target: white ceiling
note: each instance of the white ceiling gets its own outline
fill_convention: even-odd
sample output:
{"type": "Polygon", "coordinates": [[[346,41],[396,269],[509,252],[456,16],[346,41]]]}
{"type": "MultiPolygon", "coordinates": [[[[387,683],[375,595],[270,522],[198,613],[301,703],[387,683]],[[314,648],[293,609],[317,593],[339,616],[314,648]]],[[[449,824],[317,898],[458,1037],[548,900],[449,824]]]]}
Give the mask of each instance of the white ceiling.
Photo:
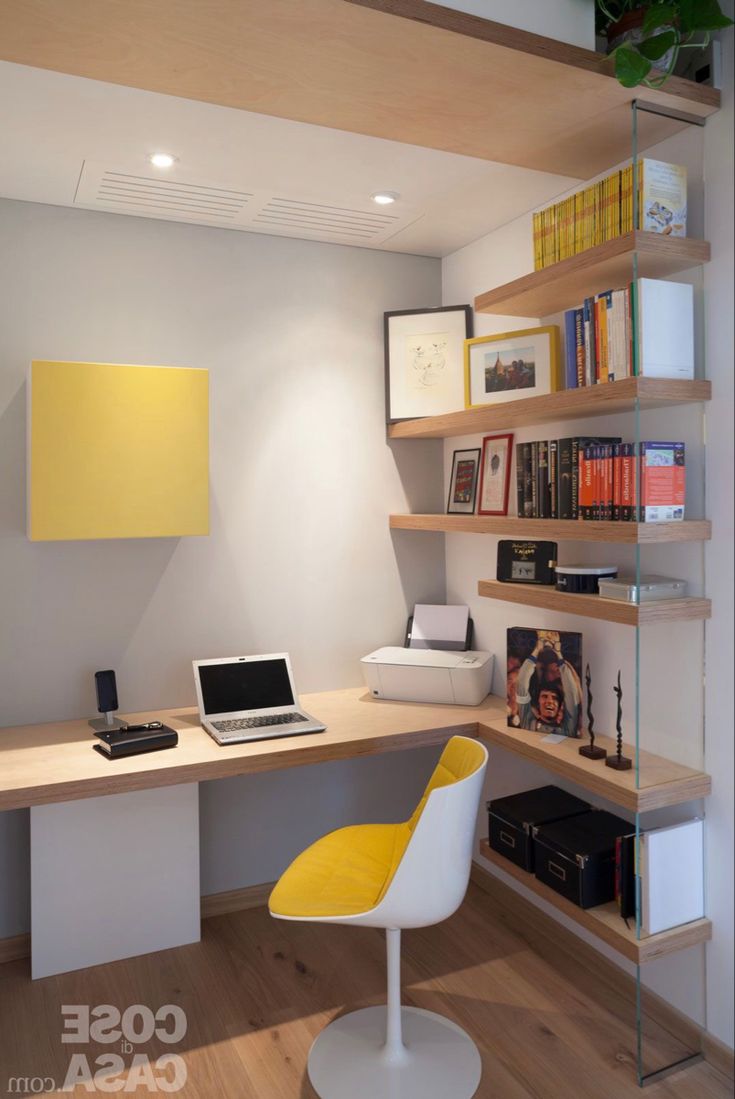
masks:
{"type": "Polygon", "coordinates": [[[575,185],[575,180],[472,158],[8,63],[0,61],[0,195],[16,199],[204,224],[432,256],[446,255],[575,185]],[[238,193],[236,217],[224,218],[201,199],[225,190],[238,193]],[[146,157],[157,149],[172,152],[179,160],[166,173],[152,168],[146,157]],[[138,197],[121,202],[109,179],[135,178],[138,197]],[[401,200],[389,207],[377,207],[369,198],[377,189],[398,192],[401,200]],[[187,199],[168,203],[164,185],[187,199]]]}

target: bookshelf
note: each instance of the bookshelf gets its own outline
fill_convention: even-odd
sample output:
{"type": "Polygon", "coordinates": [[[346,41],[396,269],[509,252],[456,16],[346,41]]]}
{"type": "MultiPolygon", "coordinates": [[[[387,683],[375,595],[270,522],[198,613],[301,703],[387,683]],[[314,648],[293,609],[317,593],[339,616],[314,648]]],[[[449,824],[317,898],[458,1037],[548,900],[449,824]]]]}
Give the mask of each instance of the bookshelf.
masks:
{"type": "Polygon", "coordinates": [[[527,317],[546,317],[579,305],[585,298],[631,281],[634,253],[638,259],[638,277],[662,279],[709,261],[711,249],[708,242],[691,238],[676,238],[652,232],[633,231],[477,296],[474,305],[476,312],[527,317]]]}
{"type": "Polygon", "coordinates": [[[638,605],[602,598],[598,595],[575,594],[558,591],[552,587],[514,583],[507,583],[491,580],[479,580],[478,585],[478,594],[484,597],[521,605],[529,606],[636,627],[670,622],[704,620],[711,616],[711,601],[703,598],[689,597],[667,600],[658,600],[638,605]]]}
{"type": "Polygon", "coordinates": [[[547,395],[531,397],[442,415],[398,422],[388,426],[389,438],[448,438],[461,435],[505,430],[512,427],[532,426],[544,423],[570,419],[584,419],[613,414],[633,412],[637,406],[643,410],[668,407],[711,400],[711,382],[704,380],[684,380],[631,377],[604,384],[560,391],[547,395]]]}
{"type": "MultiPolygon", "coordinates": [[[[66,3],[50,35],[43,5],[7,0],[0,8],[4,60],[236,108],[584,180],[630,156],[630,103],[640,90],[623,88],[614,77],[611,61],[598,53],[421,0],[281,0],[276,4],[225,0],[213,7],[188,0],[137,5],[135,22],[126,17],[124,4],[95,5],[95,20],[89,21],[84,3],[66,3]]],[[[668,111],[670,116],[647,116],[639,139],[643,150],[682,130],[686,124],[672,112],[706,118],[719,108],[718,90],[674,77],[663,90],[645,89],[645,98],[668,111]]]]}
{"type": "MultiPolygon", "coordinates": [[[[639,753],[639,783],[637,787],[635,769],[620,771],[607,767],[600,761],[581,756],[578,750],[585,740],[577,738],[566,738],[561,743],[548,743],[536,732],[507,726],[505,699],[493,698],[497,705],[495,712],[483,716],[478,727],[478,737],[485,742],[520,756],[574,783],[590,793],[634,813],[642,813],[708,796],[711,792],[711,777],[705,773],[641,749],[639,753]]],[[[596,743],[614,753],[615,747],[614,738],[596,734],[596,743]]],[[[623,753],[633,757],[635,752],[633,745],[625,745],[623,753]]]]}
{"type": "Polygon", "coordinates": [[[711,523],[706,520],[692,520],[664,523],[639,523],[600,521],[556,520],[468,515],[424,514],[394,514],[389,517],[390,529],[453,533],[493,534],[502,537],[536,538],[554,541],[563,540],[643,545],[656,543],[705,541],[711,539],[711,523]]]}
{"type": "Polygon", "coordinates": [[[712,926],[709,920],[701,919],[652,935],[637,938],[634,923],[629,928],[618,913],[615,902],[588,909],[582,909],[535,878],[533,874],[526,872],[492,849],[487,841],[481,839],[479,847],[481,856],[581,927],[591,932],[629,960],[639,965],[653,961],[664,956],[710,940],[712,936],[712,926]]]}

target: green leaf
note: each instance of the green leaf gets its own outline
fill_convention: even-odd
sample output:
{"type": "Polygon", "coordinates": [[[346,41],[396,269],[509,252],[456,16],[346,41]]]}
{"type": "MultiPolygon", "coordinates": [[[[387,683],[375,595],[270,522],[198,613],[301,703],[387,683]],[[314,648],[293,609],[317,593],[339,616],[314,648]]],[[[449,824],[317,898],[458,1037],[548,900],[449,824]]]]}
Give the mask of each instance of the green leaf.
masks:
{"type": "Polygon", "coordinates": [[[691,34],[692,32],[717,30],[732,25],[733,21],[722,14],[718,0],[679,0],[679,23],[682,34],[691,34]]]}
{"type": "Polygon", "coordinates": [[[631,88],[637,86],[648,74],[652,67],[651,62],[629,47],[623,45],[614,50],[615,60],[615,76],[623,86],[631,88]]]}
{"type": "Polygon", "coordinates": [[[676,43],[677,39],[676,33],[672,30],[670,30],[647,39],[636,43],[636,48],[641,55],[651,61],[656,61],[663,57],[676,43]]]}
{"type": "Polygon", "coordinates": [[[642,28],[645,35],[647,36],[654,30],[661,26],[673,25],[677,14],[674,4],[668,3],[663,3],[654,5],[646,12],[642,28]]]}

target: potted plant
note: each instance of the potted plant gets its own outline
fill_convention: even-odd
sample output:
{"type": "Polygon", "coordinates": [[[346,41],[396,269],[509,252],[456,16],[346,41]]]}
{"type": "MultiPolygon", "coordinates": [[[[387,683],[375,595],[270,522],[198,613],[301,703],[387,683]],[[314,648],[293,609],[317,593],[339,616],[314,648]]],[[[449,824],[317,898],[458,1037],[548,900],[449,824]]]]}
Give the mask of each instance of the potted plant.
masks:
{"type": "Polygon", "coordinates": [[[608,36],[608,54],[615,57],[615,76],[625,88],[642,84],[653,88],[660,87],[672,74],[682,49],[707,47],[713,32],[732,25],[733,21],[722,13],[718,0],[597,0],[597,31],[608,36]]]}

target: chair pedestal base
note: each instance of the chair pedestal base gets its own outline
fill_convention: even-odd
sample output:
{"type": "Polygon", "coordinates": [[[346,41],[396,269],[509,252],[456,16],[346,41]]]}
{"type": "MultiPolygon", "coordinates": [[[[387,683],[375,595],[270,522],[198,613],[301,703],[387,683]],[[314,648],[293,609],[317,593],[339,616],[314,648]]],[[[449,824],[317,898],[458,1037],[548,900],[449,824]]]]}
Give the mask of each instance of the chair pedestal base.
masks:
{"type": "Polygon", "coordinates": [[[391,1060],[385,1049],[387,1007],[380,1005],[343,1015],[326,1027],[314,1041],[308,1059],[308,1076],[320,1099],[451,1099],[471,1099],[478,1088],[481,1076],[481,1059],[476,1046],[465,1032],[452,1021],[434,1013],[414,1008],[402,1007],[401,1014],[405,1051],[391,1060]]]}

